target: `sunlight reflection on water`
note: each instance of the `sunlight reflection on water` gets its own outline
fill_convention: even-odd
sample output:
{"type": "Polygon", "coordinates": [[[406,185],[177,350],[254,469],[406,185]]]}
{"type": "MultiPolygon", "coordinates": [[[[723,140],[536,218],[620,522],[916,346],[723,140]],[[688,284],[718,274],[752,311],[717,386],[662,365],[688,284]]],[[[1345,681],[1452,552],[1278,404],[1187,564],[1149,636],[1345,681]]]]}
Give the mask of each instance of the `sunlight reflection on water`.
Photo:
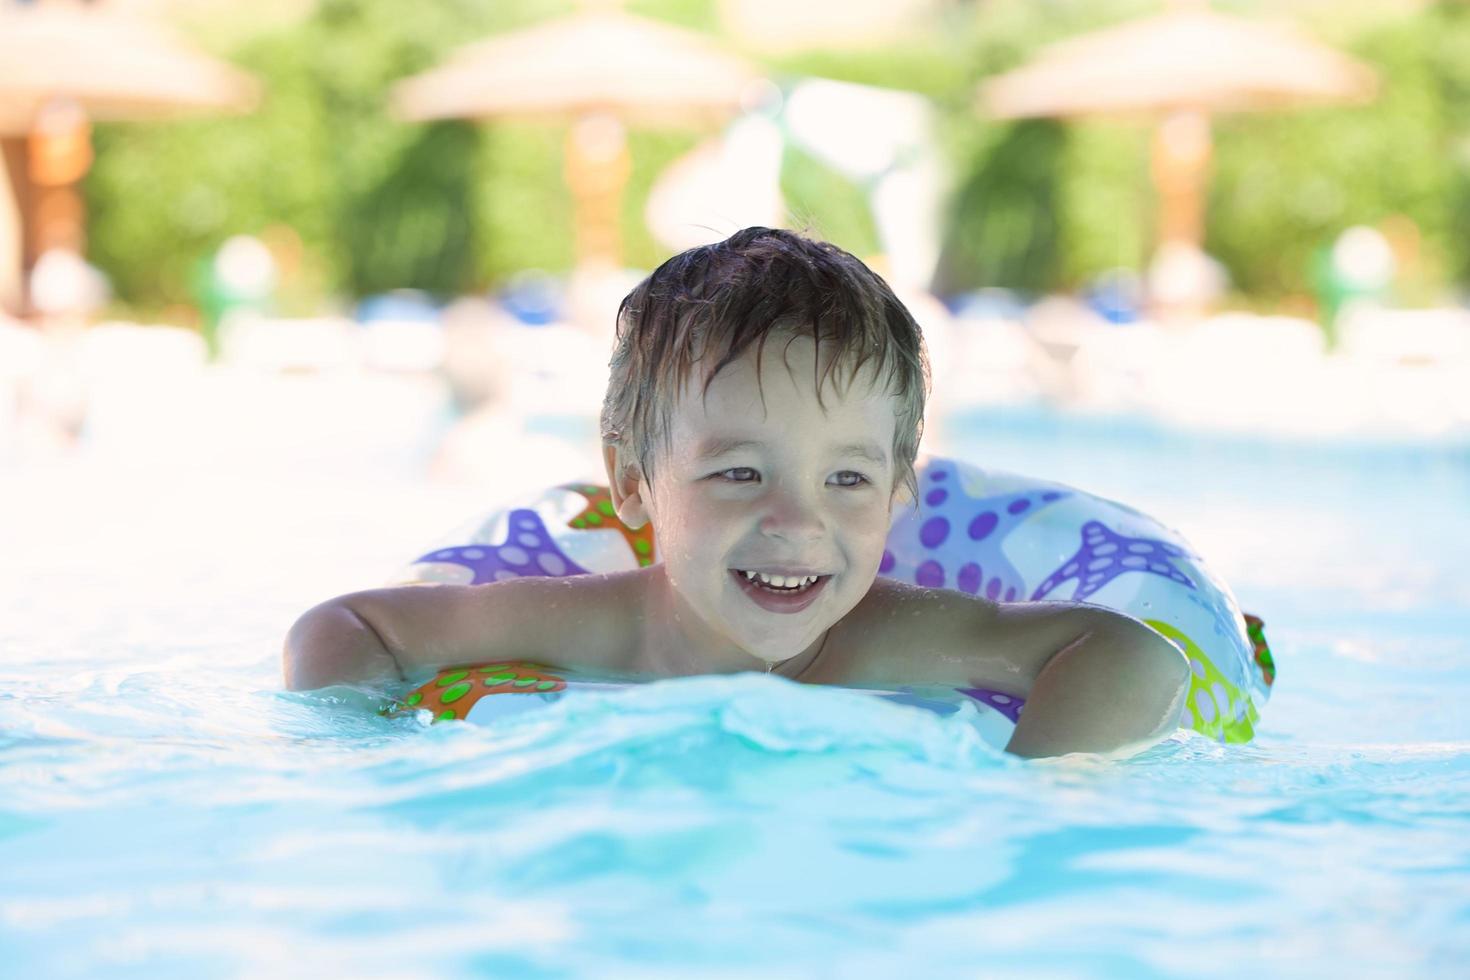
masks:
{"type": "Polygon", "coordinates": [[[1470,700],[1470,597],[1450,528],[1470,494],[1464,461],[1218,449],[1138,433],[1079,436],[1052,419],[977,421],[956,428],[955,451],[991,465],[1043,474],[1132,502],[1182,530],[1268,625],[1281,677],[1253,744],[1227,747],[1183,734],[1124,764],[1078,759],[1026,764],[988,751],[962,726],[906,708],[755,675],[675,681],[574,703],[493,730],[377,717],[373,691],[281,692],[277,651],[286,626],[313,602],[382,581],[424,545],[490,503],[488,488],[426,482],[420,474],[447,417],[438,391],[406,380],[330,387],[334,408],[312,421],[302,379],[230,393],[153,435],[112,427],[75,458],[0,470],[0,536],[8,556],[0,573],[0,852],[8,886],[0,897],[0,940],[17,975],[463,974],[506,976],[887,975],[903,972],[1009,975],[1437,975],[1470,957],[1470,733],[1459,706],[1470,700]],[[209,418],[248,407],[253,420],[214,427],[209,418]]]}

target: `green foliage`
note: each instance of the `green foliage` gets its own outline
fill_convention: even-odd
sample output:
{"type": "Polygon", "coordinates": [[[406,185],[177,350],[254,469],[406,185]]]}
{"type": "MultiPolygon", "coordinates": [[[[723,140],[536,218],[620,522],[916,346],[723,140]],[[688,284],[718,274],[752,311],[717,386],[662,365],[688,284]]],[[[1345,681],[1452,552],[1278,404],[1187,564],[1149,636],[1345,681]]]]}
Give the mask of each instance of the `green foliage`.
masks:
{"type": "Polygon", "coordinates": [[[1114,0],[1104,3],[1081,0],[1044,0],[1033,3],[993,3],[977,5],[967,22],[946,24],[947,49],[964,69],[963,82],[949,99],[939,102],[943,142],[955,167],[955,188],[934,288],[943,295],[996,285],[1038,294],[1132,260],[1146,224],[1133,199],[1137,189],[1129,169],[1137,165],[1127,137],[1050,120],[993,120],[977,112],[977,91],[984,80],[1023,65],[1050,43],[1154,10],[1148,0],[1114,0]]]}
{"type": "MultiPolygon", "coordinates": [[[[292,228],[324,290],[348,298],[408,285],[446,294],[492,286],[521,268],[569,269],[573,259],[572,204],[563,176],[564,126],[545,123],[403,123],[392,118],[385,103],[393,82],[437,64],[461,43],[572,11],[571,0],[447,0],[406,8],[389,0],[322,0],[303,21],[264,32],[221,52],[263,82],[265,101],[253,114],[189,121],[98,125],[96,163],[87,181],[91,257],[111,275],[121,299],[147,312],[190,301],[195,269],[228,235],[292,228]]],[[[1206,247],[1226,264],[1238,288],[1261,302],[1310,291],[1312,258],[1347,225],[1406,220],[1420,230],[1426,294],[1446,277],[1470,278],[1470,4],[1444,2],[1387,11],[1366,1],[1336,8],[1308,31],[1342,45],[1380,72],[1382,96],[1374,105],[1217,116],[1206,247]]],[[[1136,124],[987,121],[975,111],[976,85],[1027,60],[1048,42],[1159,10],[1158,0],[991,0],[940,6],[937,26],[872,50],[787,55],[767,65],[779,82],[812,75],[922,93],[935,103],[939,143],[952,168],[953,186],[936,286],[945,293],[998,284],[1035,292],[1075,286],[1116,265],[1141,268],[1152,247],[1155,206],[1148,165],[1149,127],[1136,124]]],[[[865,256],[878,246],[864,191],[800,150],[788,150],[781,182],[793,219],[865,256]]],[[[636,131],[629,135],[633,166],[622,213],[625,260],[646,269],[666,257],[642,221],[648,191],[663,168],[707,135],[691,131],[636,131]]],[[[719,22],[717,0],[632,0],[630,11],[715,35],[719,22]]],[[[1244,17],[1270,13],[1264,0],[1229,0],[1218,7],[1244,17]]]]}
{"type": "MultiPolygon", "coordinates": [[[[389,0],[323,0],[302,23],[254,37],[231,53],[232,60],[259,79],[265,91],[264,103],[254,113],[205,120],[103,125],[96,128],[97,161],[85,186],[91,217],[89,246],[92,258],[111,275],[120,298],[146,312],[190,300],[195,268],[228,236],[288,226],[324,272],[326,288],[349,298],[406,286],[447,294],[474,287],[503,270],[493,260],[507,253],[538,253],[546,215],[568,210],[543,201],[535,222],[513,209],[506,215],[484,206],[503,194],[486,194],[480,169],[484,141],[495,146],[493,172],[533,176],[534,187],[545,188],[549,165],[543,139],[487,141],[484,129],[467,122],[405,123],[392,118],[385,100],[393,82],[434,65],[465,40],[567,10],[565,5],[530,0],[492,6],[464,0],[423,5],[410,17],[389,0]]],[[[566,196],[556,181],[540,197],[566,196]]],[[[552,260],[570,251],[550,250],[552,260]]]]}
{"type": "Polygon", "coordinates": [[[1152,241],[1156,208],[1149,175],[1148,132],[1132,124],[1072,123],[1065,152],[1058,164],[1058,223],[1061,230],[1060,265],[1052,285],[1075,288],[1111,269],[1141,267],[1147,260],[1152,241]]]}
{"type": "Polygon", "coordinates": [[[716,3],[706,0],[632,0],[624,5],[627,12],[634,15],[667,22],[675,26],[716,36],[720,33],[721,27],[716,3]]]}
{"type": "Polygon", "coordinates": [[[878,236],[862,190],[856,183],[795,146],[788,145],[783,154],[781,190],[786,203],[791,226],[833,243],[860,257],[870,256],[878,251],[878,236]]]}
{"type": "Polygon", "coordinates": [[[1434,12],[1382,26],[1355,45],[1354,54],[1379,72],[1382,93],[1372,105],[1217,118],[1215,125],[1216,148],[1206,248],[1225,262],[1243,292],[1272,296],[1304,291],[1310,284],[1311,256],[1351,224],[1379,225],[1396,214],[1408,217],[1419,229],[1423,247],[1431,259],[1464,270],[1463,215],[1457,220],[1447,203],[1464,190],[1465,169],[1452,150],[1466,135],[1463,118],[1457,126],[1450,118],[1466,73],[1462,65],[1424,57],[1438,45],[1470,45],[1470,24],[1451,25],[1434,12]]]}
{"type": "Polygon", "coordinates": [[[572,200],[563,178],[563,146],[566,134],[563,127],[524,123],[502,123],[486,126],[484,148],[476,167],[476,212],[486,230],[481,239],[477,282],[499,282],[518,270],[530,268],[565,269],[572,265],[574,252],[572,200]]]}
{"type": "Polygon", "coordinates": [[[934,286],[940,294],[952,294],[982,285],[1002,284],[1022,290],[1040,292],[1050,287],[1057,279],[1059,232],[1058,171],[1066,141],[1062,127],[1054,121],[1033,121],[1005,127],[993,144],[978,147],[952,202],[952,220],[934,286]]]}
{"type": "Polygon", "coordinates": [[[1470,244],[1465,243],[1466,229],[1470,229],[1470,7],[1463,3],[1441,2],[1428,13],[1426,55],[1432,68],[1445,126],[1444,152],[1449,168],[1450,192],[1444,210],[1454,247],[1446,249],[1445,262],[1447,275],[1463,286],[1470,282],[1470,244]]]}
{"type": "MultiPolygon", "coordinates": [[[[1313,257],[1349,225],[1407,219],[1422,235],[1420,266],[1405,273],[1422,294],[1403,298],[1433,300],[1433,284],[1448,275],[1463,283],[1470,275],[1470,100],[1470,5],[1442,0],[1416,12],[1370,5],[1333,7],[1318,26],[1329,43],[1339,43],[1380,74],[1381,96],[1373,105],[1216,115],[1213,119],[1216,147],[1209,188],[1206,249],[1224,262],[1239,290],[1267,302],[1309,292],[1313,286],[1313,257]]],[[[959,175],[938,287],[1005,285],[1024,289],[1071,288],[1114,266],[1142,268],[1152,248],[1156,203],[1149,172],[1149,128],[1133,123],[1068,123],[1060,141],[1018,135],[1019,124],[973,127],[986,133],[966,138],[964,112],[948,111],[948,145],[959,175]]],[[[1152,3],[1079,3],[1056,0],[1027,4],[997,2],[980,6],[969,44],[976,81],[1024,62],[1045,42],[1158,10],[1152,3]]],[[[1232,15],[1268,15],[1270,4],[1240,0],[1217,6],[1232,15]]]]}
{"type": "MultiPolygon", "coordinates": [[[[240,116],[153,124],[98,125],[95,130],[96,161],[85,184],[89,213],[89,249],[92,259],[111,275],[118,296],[149,309],[190,301],[190,274],[197,261],[232,233],[257,232],[276,222],[291,224],[309,250],[322,251],[332,230],[322,203],[328,191],[328,173],[317,163],[323,155],[312,105],[301,85],[275,84],[261,113],[240,116]]],[[[306,69],[299,50],[265,40],[241,53],[240,62],[249,70],[276,78],[300,77],[306,69]]]]}
{"type": "Polygon", "coordinates": [[[690,151],[704,138],[712,134],[671,130],[632,131],[629,135],[629,150],[632,162],[632,170],[624,190],[620,228],[622,237],[623,264],[631,268],[651,269],[669,257],[668,249],[654,239],[644,218],[648,197],[656,180],[678,157],[690,151]]]}

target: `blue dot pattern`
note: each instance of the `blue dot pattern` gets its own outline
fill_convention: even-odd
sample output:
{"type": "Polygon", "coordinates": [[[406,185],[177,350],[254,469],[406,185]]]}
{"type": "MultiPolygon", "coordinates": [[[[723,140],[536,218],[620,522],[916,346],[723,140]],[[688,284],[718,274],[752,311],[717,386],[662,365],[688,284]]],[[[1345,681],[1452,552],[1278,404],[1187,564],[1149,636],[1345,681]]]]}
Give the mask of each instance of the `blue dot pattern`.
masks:
{"type": "Polygon", "coordinates": [[[1171,560],[1190,557],[1183,549],[1164,541],[1147,537],[1130,538],[1112,531],[1100,522],[1092,519],[1081,527],[1081,544],[1077,552],[1041,582],[1031,596],[1032,600],[1041,599],[1069,581],[1076,580],[1076,587],[1069,599],[1082,602],[1123,573],[1138,572],[1163,576],[1192,590],[1196,587],[1194,582],[1174,565],[1171,560]]]}
{"type": "Polygon", "coordinates": [[[587,574],[588,570],[576,564],[558,547],[537,512],[530,509],[515,509],[509,514],[506,540],[499,544],[477,544],[444,548],[419,557],[416,562],[439,562],[461,565],[473,572],[472,586],[523,577],[558,577],[587,574]]]}
{"type": "Polygon", "coordinates": [[[1070,495],[1067,491],[1045,487],[981,498],[967,496],[953,477],[953,462],[935,458],[922,474],[921,498],[925,506],[894,521],[878,573],[887,577],[929,588],[947,588],[1003,602],[1015,601],[1025,593],[1025,581],[1001,548],[1006,538],[1015,528],[1047,506],[1070,495]],[[895,555],[916,556],[901,563],[895,555]]]}
{"type": "MultiPolygon", "coordinates": [[[[1026,582],[1002,549],[1013,530],[1071,492],[1047,486],[975,499],[964,492],[951,461],[934,456],[920,474],[922,507],[899,518],[891,527],[878,572],[883,576],[929,588],[946,588],[1003,602],[1017,601],[1026,591],[1026,582]],[[898,555],[915,556],[899,562],[898,555]]],[[[959,692],[999,712],[1014,724],[1024,706],[1024,699],[983,688],[961,688],[959,692]]]]}

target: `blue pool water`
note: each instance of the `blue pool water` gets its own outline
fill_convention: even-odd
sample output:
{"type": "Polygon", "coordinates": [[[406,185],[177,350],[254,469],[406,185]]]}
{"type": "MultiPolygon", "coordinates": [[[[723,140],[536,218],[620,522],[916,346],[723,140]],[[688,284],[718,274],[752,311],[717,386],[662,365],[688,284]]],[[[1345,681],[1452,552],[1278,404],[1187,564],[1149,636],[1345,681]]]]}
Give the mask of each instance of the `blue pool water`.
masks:
{"type": "Polygon", "coordinates": [[[76,458],[0,467],[0,967],[4,976],[213,977],[261,976],[728,977],[1044,976],[1048,977],[1463,976],[1470,961],[1470,597],[1470,457],[1462,448],[1299,445],[1188,437],[1145,426],[1014,413],[956,419],[946,452],[1065,481],[1137,505],[1180,529],[1266,623],[1281,673],[1253,744],[1229,747],[1184,734],[1130,761],[1022,762],[990,751],[963,722],[857,695],[755,675],[677,680],[555,705],[493,729],[377,717],[370,691],[282,692],[277,659],[281,634],[300,610],[328,595],[374,584],[485,502],[483,490],[430,484],[420,476],[442,417],[433,396],[402,390],[340,393],[304,424],[306,381],[285,381],[260,404],[301,404],[296,414],[237,423],[230,402],[161,430],[100,429],[76,458]]]}

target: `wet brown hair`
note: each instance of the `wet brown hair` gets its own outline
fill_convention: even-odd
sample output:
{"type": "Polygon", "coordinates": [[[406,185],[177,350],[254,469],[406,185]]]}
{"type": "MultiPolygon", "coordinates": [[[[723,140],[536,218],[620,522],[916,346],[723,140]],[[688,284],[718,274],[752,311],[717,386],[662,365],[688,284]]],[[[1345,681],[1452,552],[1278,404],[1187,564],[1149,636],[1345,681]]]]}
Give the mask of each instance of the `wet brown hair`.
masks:
{"type": "Polygon", "coordinates": [[[869,361],[876,361],[878,379],[898,401],[893,451],[896,489],[900,482],[916,495],[913,465],[923,429],[924,406],[930,389],[930,370],[920,328],[883,279],[845,250],[789,231],[752,226],[722,242],[685,251],[666,261],[625,297],[618,310],[616,339],[600,423],[602,441],[617,447],[617,467],[626,467],[628,456],[635,457],[645,479],[651,483],[654,441],[670,452],[670,418],[675,400],[697,363],[714,363],[703,375],[702,399],[717,373],[755,344],[757,379],[765,341],[773,335],[813,337],[817,347],[815,376],[823,363],[822,344],[836,345],[824,371],[814,378],[819,406],[824,382],[838,364],[847,369],[847,386],[869,361]]]}

